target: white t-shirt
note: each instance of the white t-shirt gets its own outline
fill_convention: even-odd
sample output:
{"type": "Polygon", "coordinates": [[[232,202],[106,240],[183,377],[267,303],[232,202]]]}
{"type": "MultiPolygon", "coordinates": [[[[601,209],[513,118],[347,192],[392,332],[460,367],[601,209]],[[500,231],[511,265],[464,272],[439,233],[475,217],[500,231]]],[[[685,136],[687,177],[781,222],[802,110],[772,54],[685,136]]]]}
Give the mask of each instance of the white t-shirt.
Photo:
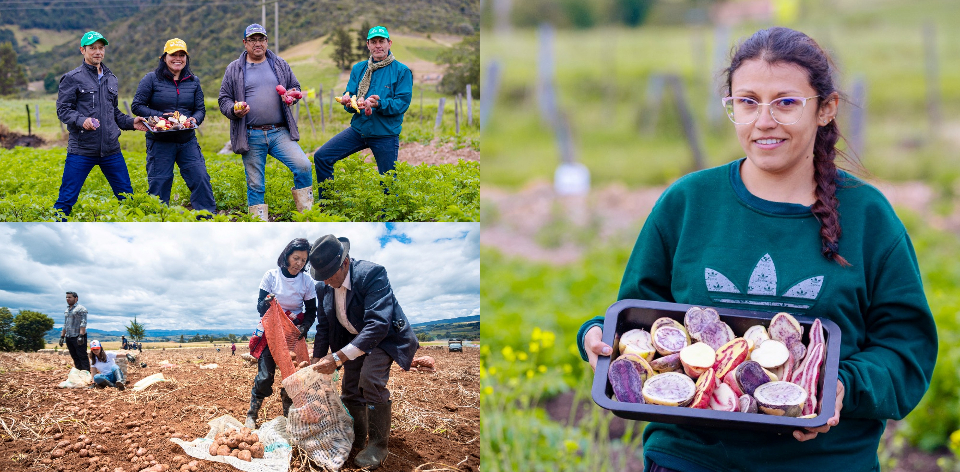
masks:
{"type": "Polygon", "coordinates": [[[97,369],[98,373],[103,374],[109,374],[114,366],[116,366],[115,360],[116,358],[116,353],[112,352],[105,351],[106,361],[104,362],[98,359],[95,364],[91,364],[91,366],[97,369]]]}
{"type": "Polygon", "coordinates": [[[288,278],[282,275],[280,267],[267,271],[263,277],[259,288],[275,295],[280,307],[294,315],[301,313],[304,308],[304,301],[316,298],[315,282],[305,270],[293,278],[288,278]]]}

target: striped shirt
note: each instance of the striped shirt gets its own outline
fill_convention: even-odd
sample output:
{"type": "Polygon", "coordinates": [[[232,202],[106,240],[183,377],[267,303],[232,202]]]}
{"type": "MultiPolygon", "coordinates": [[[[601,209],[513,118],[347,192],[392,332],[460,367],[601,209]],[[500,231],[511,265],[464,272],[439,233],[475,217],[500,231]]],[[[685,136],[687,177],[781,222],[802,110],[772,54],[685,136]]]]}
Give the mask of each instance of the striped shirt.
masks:
{"type": "Polygon", "coordinates": [[[80,304],[76,304],[65,310],[64,331],[64,337],[77,337],[80,333],[80,328],[85,328],[87,324],[87,309],[80,304]]]}

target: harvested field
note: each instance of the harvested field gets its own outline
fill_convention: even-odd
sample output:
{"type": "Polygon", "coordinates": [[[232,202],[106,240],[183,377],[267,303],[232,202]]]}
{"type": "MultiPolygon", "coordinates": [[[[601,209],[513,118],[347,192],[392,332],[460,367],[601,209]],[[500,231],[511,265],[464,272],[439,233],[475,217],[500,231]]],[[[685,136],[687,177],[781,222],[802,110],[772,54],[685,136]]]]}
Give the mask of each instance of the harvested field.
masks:
{"type": "MultiPolygon", "coordinates": [[[[36,470],[71,471],[136,472],[163,463],[173,472],[193,460],[168,438],[181,437],[188,441],[208,434],[208,420],[228,414],[242,421],[247,411],[256,366],[247,366],[239,354],[248,350],[239,346],[237,356],[210,348],[144,351],[138,360],[147,363],[146,369],[131,365],[128,369],[128,385],[159,371],[172,381],[155,384],[143,391],[107,389],[57,389],[73,365],[69,356],[45,353],[0,353],[0,446],[0,471],[36,470]],[[178,365],[174,368],[159,368],[162,359],[178,365]],[[210,371],[198,368],[213,362],[220,366],[210,371]],[[60,457],[51,457],[54,450],[67,451],[60,457]]],[[[479,349],[466,347],[462,353],[448,353],[446,348],[430,347],[421,349],[416,356],[431,355],[436,361],[436,372],[404,372],[394,364],[388,386],[393,400],[393,417],[389,456],[380,471],[480,470],[479,349]]],[[[258,424],[281,415],[279,370],[273,395],[265,400],[258,424]]],[[[198,471],[233,471],[232,466],[200,460],[198,471]]],[[[295,453],[290,470],[318,470],[295,453]]],[[[341,470],[353,472],[352,456],[341,470]]]]}

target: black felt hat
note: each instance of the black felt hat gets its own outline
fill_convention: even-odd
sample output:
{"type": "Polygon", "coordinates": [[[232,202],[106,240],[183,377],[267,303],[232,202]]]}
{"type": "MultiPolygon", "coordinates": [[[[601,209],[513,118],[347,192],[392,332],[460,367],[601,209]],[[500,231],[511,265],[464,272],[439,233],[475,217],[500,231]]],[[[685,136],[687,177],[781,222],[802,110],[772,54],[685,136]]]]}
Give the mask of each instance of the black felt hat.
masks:
{"type": "Polygon", "coordinates": [[[315,281],[322,281],[327,279],[334,275],[342,265],[344,260],[348,256],[350,245],[349,240],[343,237],[338,238],[331,234],[328,234],[316,240],[311,246],[309,254],[309,261],[311,265],[311,275],[315,281]]]}

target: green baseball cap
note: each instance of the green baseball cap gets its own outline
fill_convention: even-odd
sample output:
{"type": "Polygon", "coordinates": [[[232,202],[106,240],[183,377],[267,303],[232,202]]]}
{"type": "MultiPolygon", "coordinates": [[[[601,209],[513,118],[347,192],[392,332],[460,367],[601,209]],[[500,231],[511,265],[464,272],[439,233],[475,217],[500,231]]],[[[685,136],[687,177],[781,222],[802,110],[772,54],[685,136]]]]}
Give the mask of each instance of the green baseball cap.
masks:
{"type": "Polygon", "coordinates": [[[378,25],[370,29],[368,33],[367,40],[371,39],[375,37],[381,37],[389,39],[389,34],[386,28],[378,25]]]}
{"type": "Polygon", "coordinates": [[[103,41],[105,45],[109,44],[107,40],[99,33],[95,31],[89,31],[82,36],[80,45],[83,47],[89,46],[99,40],[103,41]]]}

